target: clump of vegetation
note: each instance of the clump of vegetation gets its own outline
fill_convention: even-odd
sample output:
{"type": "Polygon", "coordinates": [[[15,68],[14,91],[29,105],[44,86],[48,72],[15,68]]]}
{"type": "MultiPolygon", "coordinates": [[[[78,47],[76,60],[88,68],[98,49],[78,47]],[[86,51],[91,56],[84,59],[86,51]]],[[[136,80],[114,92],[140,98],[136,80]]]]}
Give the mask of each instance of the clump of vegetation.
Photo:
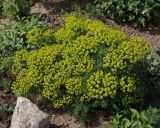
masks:
{"type": "Polygon", "coordinates": [[[27,20],[19,21],[20,22],[15,21],[7,22],[3,24],[1,24],[0,33],[0,56],[4,56],[6,57],[13,54],[16,51],[23,49],[27,47],[26,38],[27,33],[31,28],[36,27],[41,27],[41,29],[43,29],[47,26],[45,22],[40,21],[40,17],[39,19],[36,15],[29,18],[27,20]]]}
{"type": "Polygon", "coordinates": [[[43,29],[47,28],[47,26],[45,22],[40,21],[40,18],[35,15],[32,17],[22,21],[13,21],[4,23],[2,24],[1,22],[0,33],[0,71],[1,79],[0,77],[1,84],[1,88],[4,89],[6,88],[8,90],[10,87],[12,80],[11,68],[12,66],[12,57],[16,51],[24,49],[29,49],[33,48],[33,45],[29,45],[26,41],[27,36],[26,38],[27,33],[31,28],[36,27],[41,27],[41,29],[43,29]]]}
{"type": "Polygon", "coordinates": [[[149,107],[145,112],[145,114],[149,119],[151,123],[151,124],[153,127],[154,128],[160,128],[160,109],[158,109],[153,107],[149,107]]]}
{"type": "Polygon", "coordinates": [[[11,88],[10,89],[11,85],[11,80],[10,82],[9,78],[1,78],[0,86],[0,90],[4,90],[9,91],[11,88]]]}
{"type": "Polygon", "coordinates": [[[127,115],[123,114],[125,115],[121,114],[116,114],[113,118],[112,116],[112,120],[109,126],[107,127],[110,128],[152,128],[151,121],[145,114],[145,111],[140,112],[140,113],[135,109],[130,109],[129,113],[131,113],[127,115]]]}
{"type": "MultiPolygon", "coordinates": [[[[4,15],[9,16],[11,21],[3,24],[0,22],[0,90],[7,92],[13,91],[16,95],[21,95],[29,97],[41,95],[46,102],[56,108],[62,108],[74,116],[79,117],[79,121],[84,123],[89,122],[91,118],[89,114],[94,108],[102,108],[109,109],[111,114],[115,109],[117,114],[115,114],[107,127],[116,128],[159,128],[160,110],[156,108],[149,107],[147,110],[139,111],[135,109],[127,109],[131,107],[141,108],[147,91],[145,82],[146,76],[149,75],[150,84],[155,84],[151,88],[156,90],[148,90],[156,96],[158,91],[156,87],[159,89],[160,82],[159,78],[160,74],[160,54],[158,50],[150,53],[150,49],[145,41],[138,37],[134,37],[128,38],[126,34],[120,31],[111,28],[105,24],[97,20],[89,19],[88,18],[108,17],[116,21],[133,23],[136,26],[144,26],[149,23],[155,18],[160,16],[160,3],[156,0],[100,0],[94,0],[96,5],[89,3],[81,6],[73,3],[72,7],[73,12],[68,13],[62,10],[60,19],[55,21],[52,25],[49,23],[50,26],[55,25],[54,29],[48,27],[48,25],[35,15],[29,17],[31,0],[4,0],[0,2],[0,9],[2,9],[4,15]],[[142,73],[142,67],[145,63],[147,68],[145,76],[142,73]],[[64,26],[61,28],[58,26],[64,26]],[[119,111],[123,108],[123,111],[119,111]],[[63,24],[65,18],[65,23],[63,24]]],[[[0,111],[9,112],[13,112],[14,106],[0,102],[0,111]]]]}
{"type": "Polygon", "coordinates": [[[145,63],[146,61],[146,68],[147,70],[145,71],[148,71],[151,77],[150,78],[153,84],[155,85],[156,89],[160,89],[160,78],[159,80],[160,74],[160,53],[159,49],[154,50],[150,55],[147,56],[145,63]]]}
{"type": "Polygon", "coordinates": [[[14,18],[22,18],[26,16],[30,13],[30,5],[31,3],[30,2],[32,1],[28,0],[3,0],[3,12],[6,16],[10,16],[14,18]]]}
{"type": "Polygon", "coordinates": [[[0,113],[2,111],[9,112],[13,112],[14,110],[14,106],[1,102],[0,103],[0,113]]]}
{"type": "MultiPolygon", "coordinates": [[[[133,103],[137,103],[141,102],[143,94],[142,92],[143,88],[143,84],[140,77],[136,74],[140,74],[140,66],[143,59],[148,52],[148,45],[141,38],[135,37],[129,40],[125,34],[119,31],[111,29],[101,22],[100,21],[80,18],[69,16],[65,22],[65,27],[58,30],[54,35],[55,41],[53,45],[45,46],[35,51],[22,50],[17,52],[13,59],[14,63],[12,69],[13,74],[16,76],[16,80],[13,84],[12,89],[15,94],[20,95],[31,95],[40,94],[47,99],[50,100],[55,108],[59,108],[76,103],[93,104],[99,102],[99,106],[102,107],[100,103],[104,102],[113,105],[113,103],[118,105],[127,106],[133,103]]],[[[41,37],[29,34],[28,39],[29,41],[37,41],[41,37]]]]}
{"type": "Polygon", "coordinates": [[[160,110],[156,108],[151,107],[147,108],[147,109],[140,112],[139,111],[135,109],[125,110],[121,111],[120,114],[118,112],[116,115],[112,117],[112,119],[106,127],[109,128],[158,128],[160,127],[159,123],[160,117],[160,110]]]}
{"type": "Polygon", "coordinates": [[[27,43],[29,44],[27,44],[29,48],[34,49],[39,48],[46,45],[53,44],[54,42],[54,38],[53,33],[54,33],[52,29],[44,30],[41,29],[43,28],[39,28],[35,27],[35,28],[30,29],[27,34],[27,40],[28,38],[27,43]]]}
{"type": "Polygon", "coordinates": [[[144,26],[155,18],[160,16],[159,13],[160,15],[159,7],[160,9],[160,2],[156,0],[126,0],[95,0],[97,7],[103,14],[103,16],[105,16],[117,21],[123,21],[132,23],[137,26],[137,25],[144,26]]]}

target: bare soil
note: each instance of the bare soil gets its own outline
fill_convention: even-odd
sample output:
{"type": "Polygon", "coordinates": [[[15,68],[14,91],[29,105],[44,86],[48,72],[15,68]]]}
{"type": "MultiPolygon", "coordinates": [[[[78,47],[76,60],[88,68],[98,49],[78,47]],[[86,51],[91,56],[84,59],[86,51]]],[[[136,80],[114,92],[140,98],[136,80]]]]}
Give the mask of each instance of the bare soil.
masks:
{"type": "Polygon", "coordinates": [[[130,37],[134,36],[138,36],[142,38],[148,42],[152,48],[156,48],[160,42],[160,19],[158,19],[151,24],[143,28],[136,28],[131,25],[130,25],[126,23],[118,24],[111,20],[107,19],[103,19],[101,20],[110,26],[116,29],[120,30],[124,32],[130,37]]]}
{"type": "Polygon", "coordinates": [[[58,125],[58,128],[106,128],[107,124],[109,119],[107,114],[104,114],[105,112],[101,110],[95,110],[92,112],[92,116],[91,114],[93,121],[88,125],[84,125],[80,123],[76,117],[68,115],[68,114],[61,113],[57,113],[55,116],[55,113],[51,114],[50,113],[50,118],[51,126],[55,126],[55,123],[57,127],[58,125]]]}

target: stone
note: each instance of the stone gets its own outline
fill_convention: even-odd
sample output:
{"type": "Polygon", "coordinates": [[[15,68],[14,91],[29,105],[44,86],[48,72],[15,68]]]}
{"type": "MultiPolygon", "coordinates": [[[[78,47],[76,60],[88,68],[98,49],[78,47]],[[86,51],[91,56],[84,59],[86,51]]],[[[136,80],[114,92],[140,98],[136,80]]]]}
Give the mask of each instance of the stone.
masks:
{"type": "Polygon", "coordinates": [[[35,5],[31,7],[31,12],[29,13],[33,14],[35,13],[48,14],[49,12],[49,10],[47,8],[46,9],[42,3],[36,3],[35,5]]]}
{"type": "Polygon", "coordinates": [[[49,125],[48,114],[45,113],[40,110],[37,106],[38,105],[33,104],[31,101],[26,98],[22,97],[18,97],[16,106],[12,117],[11,124],[10,128],[49,128],[49,125]]]}

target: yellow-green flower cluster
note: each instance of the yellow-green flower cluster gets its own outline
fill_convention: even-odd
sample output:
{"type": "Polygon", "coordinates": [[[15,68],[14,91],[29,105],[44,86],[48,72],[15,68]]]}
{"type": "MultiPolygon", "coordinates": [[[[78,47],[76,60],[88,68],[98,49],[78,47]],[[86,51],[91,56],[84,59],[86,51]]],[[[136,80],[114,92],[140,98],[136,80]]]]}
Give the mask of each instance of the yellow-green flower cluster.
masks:
{"type": "Polygon", "coordinates": [[[32,28],[32,29],[28,31],[27,36],[27,41],[29,46],[33,46],[40,47],[48,44],[49,43],[53,43],[53,30],[51,29],[45,30],[47,31],[40,29],[42,28],[32,28]]]}
{"type": "Polygon", "coordinates": [[[120,82],[120,84],[122,92],[125,92],[123,93],[128,92],[134,92],[136,88],[135,83],[136,85],[134,78],[125,76],[123,77],[121,77],[120,82]]]}
{"type": "Polygon", "coordinates": [[[14,59],[14,65],[12,67],[12,71],[13,75],[17,76],[20,71],[22,71],[22,69],[25,69],[26,65],[26,61],[28,54],[29,53],[25,50],[21,50],[21,51],[16,52],[16,54],[13,59],[14,59]]]}
{"type": "Polygon", "coordinates": [[[71,16],[66,19],[65,26],[53,34],[52,33],[51,29],[43,33],[38,29],[34,29],[29,32],[28,35],[29,42],[34,42],[39,40],[41,34],[45,39],[49,36],[54,36],[56,44],[51,45],[42,47],[38,50],[32,51],[25,51],[25,50],[17,52],[14,58],[13,72],[16,77],[16,81],[14,83],[12,87],[13,91],[17,94],[27,94],[35,91],[39,92],[42,96],[49,100],[53,102],[53,106],[57,108],[73,103],[77,100],[81,102],[88,102],[96,100],[101,100],[110,99],[114,101],[116,99],[125,105],[130,103],[135,102],[135,98],[133,94],[137,91],[137,83],[139,82],[135,73],[133,69],[137,63],[141,61],[146,54],[148,50],[147,44],[141,39],[137,37],[135,37],[130,40],[127,38],[126,34],[108,27],[103,23],[99,21],[74,17],[75,16],[71,16]],[[128,99],[124,98],[128,95],[128,99]],[[35,33],[35,35],[31,34],[35,33]]]}
{"type": "Polygon", "coordinates": [[[104,99],[108,97],[114,98],[116,95],[118,84],[118,79],[110,73],[105,73],[101,70],[96,72],[92,75],[90,77],[87,81],[86,94],[85,93],[83,97],[81,97],[81,101],[90,101],[92,99],[96,99],[100,100],[104,99]]]}
{"type": "Polygon", "coordinates": [[[28,30],[27,37],[28,41],[27,39],[28,43],[33,44],[35,44],[40,41],[41,38],[43,34],[43,31],[39,28],[32,28],[29,32],[28,30]]]}
{"type": "Polygon", "coordinates": [[[137,37],[133,37],[132,39],[128,41],[124,41],[115,48],[114,46],[109,48],[108,49],[108,53],[104,58],[104,64],[103,66],[107,68],[111,68],[111,69],[113,72],[119,70],[117,69],[121,69],[121,70],[133,64],[135,64],[144,59],[144,55],[148,53],[148,47],[147,43],[142,40],[141,38],[137,37]]]}

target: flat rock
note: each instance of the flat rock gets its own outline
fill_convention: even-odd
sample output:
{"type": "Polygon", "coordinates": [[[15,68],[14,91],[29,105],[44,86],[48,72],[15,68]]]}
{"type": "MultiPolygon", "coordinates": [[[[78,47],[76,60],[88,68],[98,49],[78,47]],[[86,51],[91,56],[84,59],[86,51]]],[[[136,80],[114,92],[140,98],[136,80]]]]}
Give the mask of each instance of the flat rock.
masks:
{"type": "Polygon", "coordinates": [[[11,123],[11,127],[9,128],[49,128],[49,126],[48,115],[40,110],[39,109],[37,106],[38,105],[33,104],[31,101],[26,98],[22,97],[18,97],[17,102],[12,118],[11,123]]]}
{"type": "Polygon", "coordinates": [[[36,3],[35,5],[31,7],[31,12],[29,13],[33,14],[35,13],[48,14],[49,12],[49,10],[47,8],[46,9],[42,3],[36,3]]]}

